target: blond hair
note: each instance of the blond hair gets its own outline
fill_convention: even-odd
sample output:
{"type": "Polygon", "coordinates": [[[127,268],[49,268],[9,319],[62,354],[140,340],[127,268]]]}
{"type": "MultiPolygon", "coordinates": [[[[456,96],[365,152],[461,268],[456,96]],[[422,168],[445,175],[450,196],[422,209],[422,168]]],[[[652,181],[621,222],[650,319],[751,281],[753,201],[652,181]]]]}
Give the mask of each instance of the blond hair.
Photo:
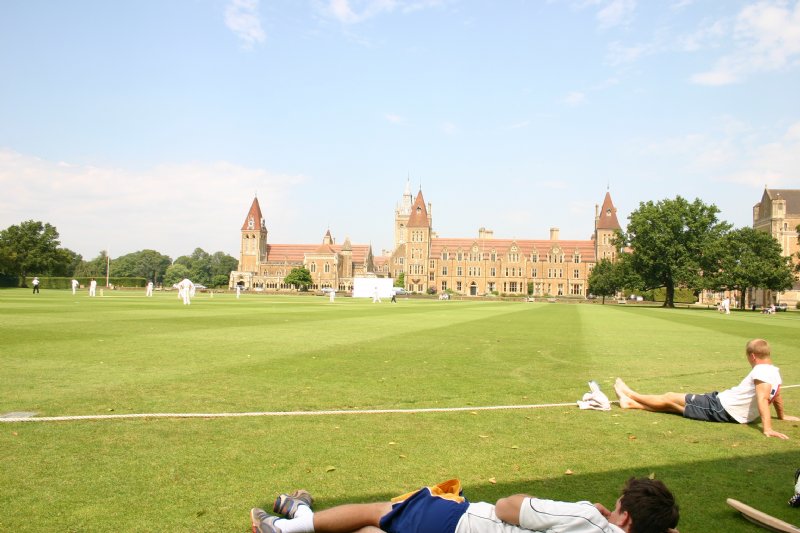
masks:
{"type": "Polygon", "coordinates": [[[747,343],[746,350],[748,355],[752,354],[755,358],[761,360],[769,358],[771,355],[771,349],[768,342],[763,339],[753,339],[747,343]]]}

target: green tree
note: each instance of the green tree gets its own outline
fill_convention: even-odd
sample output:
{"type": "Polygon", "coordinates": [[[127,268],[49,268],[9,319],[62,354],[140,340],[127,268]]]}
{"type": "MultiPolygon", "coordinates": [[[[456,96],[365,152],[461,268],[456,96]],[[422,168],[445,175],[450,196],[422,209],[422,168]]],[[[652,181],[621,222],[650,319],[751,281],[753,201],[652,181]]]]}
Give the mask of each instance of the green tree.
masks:
{"type": "Polygon", "coordinates": [[[172,263],[171,258],[154,250],[145,249],[143,250],[124,255],[112,260],[111,271],[115,276],[132,277],[140,277],[157,282],[162,282],[165,273],[167,269],[172,263]]]}
{"type": "Polygon", "coordinates": [[[608,259],[602,259],[594,267],[588,279],[588,287],[590,293],[597,296],[601,296],[604,305],[606,296],[614,296],[618,291],[622,289],[622,282],[619,269],[608,259]]]}
{"type": "MultiPolygon", "coordinates": [[[[770,235],[752,228],[746,227],[727,233],[721,240],[718,268],[714,276],[708,276],[712,281],[709,288],[737,290],[743,295],[751,288],[756,288],[774,291],[782,291],[791,288],[794,280],[790,258],[782,256],[782,250],[779,242],[770,235]]],[[[740,301],[740,307],[745,308],[744,297],[740,301]]]]}
{"type": "Polygon", "coordinates": [[[5,274],[21,276],[24,287],[27,275],[32,273],[45,274],[58,270],[67,258],[59,247],[60,243],[58,231],[50,224],[32,220],[28,220],[17,225],[13,225],[0,232],[0,264],[5,274]]]}
{"type": "Polygon", "coordinates": [[[292,285],[299,288],[300,291],[307,291],[309,285],[311,285],[313,281],[310,272],[305,268],[302,267],[298,268],[293,268],[284,279],[284,283],[288,285],[292,285]]]}
{"type": "Polygon", "coordinates": [[[81,261],[81,262],[76,269],[74,275],[78,277],[84,277],[105,278],[108,266],[108,258],[107,251],[103,250],[98,255],[98,256],[89,261],[81,261]]]}
{"type": "Polygon", "coordinates": [[[225,282],[221,285],[227,285],[231,272],[238,270],[238,260],[228,254],[221,251],[217,251],[211,257],[211,270],[212,276],[225,276],[225,282]]]}
{"type": "Polygon", "coordinates": [[[190,277],[190,270],[184,265],[176,262],[168,267],[164,275],[163,284],[170,287],[184,279],[190,277]]]}
{"type": "Polygon", "coordinates": [[[398,287],[404,287],[404,282],[405,276],[404,272],[401,272],[394,281],[394,282],[393,286],[398,287]]]}
{"type": "Polygon", "coordinates": [[[680,285],[693,290],[704,287],[703,272],[714,272],[718,260],[714,252],[719,250],[717,242],[730,227],[729,223],[717,221],[718,208],[713,205],[707,205],[698,199],[691,203],[679,196],[673,200],[667,199],[655,203],[651,201],[640,203],[639,208],[630,215],[627,230],[622,236],[622,243],[631,248],[630,263],[632,270],[641,278],[643,290],[665,287],[666,294],[664,307],[674,307],[675,288],[680,285]]]}
{"type": "Polygon", "coordinates": [[[49,275],[58,276],[73,276],[76,270],[82,261],[82,256],[73,251],[66,248],[60,248],[58,251],[60,258],[59,262],[53,271],[48,272],[49,275]]]}
{"type": "Polygon", "coordinates": [[[227,285],[230,273],[238,267],[238,261],[229,255],[221,251],[210,254],[206,252],[201,248],[196,248],[191,255],[181,256],[175,260],[175,264],[180,264],[186,266],[189,272],[189,277],[193,282],[211,286],[219,286],[215,280],[220,280],[219,276],[225,276],[226,281],[221,285],[227,285]]]}

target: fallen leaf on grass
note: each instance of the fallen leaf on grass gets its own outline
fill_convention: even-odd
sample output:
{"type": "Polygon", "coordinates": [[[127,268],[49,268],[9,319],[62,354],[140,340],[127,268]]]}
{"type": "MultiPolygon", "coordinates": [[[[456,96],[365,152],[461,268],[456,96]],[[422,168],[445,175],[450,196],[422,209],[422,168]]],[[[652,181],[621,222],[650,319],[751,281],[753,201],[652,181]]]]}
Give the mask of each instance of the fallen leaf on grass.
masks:
{"type": "Polygon", "coordinates": [[[401,455],[400,453],[399,458],[403,459],[407,457],[406,455],[402,454],[401,455]]]}
{"type": "Polygon", "coordinates": [[[480,438],[487,438],[490,436],[486,435],[479,435],[480,438]]]}
{"type": "Polygon", "coordinates": [[[391,446],[392,446],[396,444],[394,441],[391,441],[387,444],[391,446]]]}
{"type": "Polygon", "coordinates": [[[497,482],[495,477],[492,477],[488,479],[488,482],[492,484],[496,484],[497,482]]]}
{"type": "Polygon", "coordinates": [[[649,474],[648,477],[650,480],[654,480],[655,478],[655,473],[653,472],[649,474]]]}
{"type": "Polygon", "coordinates": [[[573,475],[574,473],[571,469],[567,469],[564,473],[566,475],[573,475]]]}
{"type": "Polygon", "coordinates": [[[336,471],[336,467],[332,466],[327,466],[326,468],[326,472],[336,471]]]}
{"type": "Polygon", "coordinates": [[[638,438],[634,435],[629,435],[628,438],[630,440],[635,440],[638,438]]]}
{"type": "Polygon", "coordinates": [[[520,448],[516,445],[513,445],[512,444],[511,449],[517,449],[520,448]]]}

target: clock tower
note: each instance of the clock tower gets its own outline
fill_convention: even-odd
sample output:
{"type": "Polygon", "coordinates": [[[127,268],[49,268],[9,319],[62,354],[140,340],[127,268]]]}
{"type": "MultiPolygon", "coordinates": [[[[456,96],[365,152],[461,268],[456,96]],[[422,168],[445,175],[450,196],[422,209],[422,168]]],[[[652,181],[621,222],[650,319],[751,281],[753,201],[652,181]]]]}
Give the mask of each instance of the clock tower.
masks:
{"type": "Polygon", "coordinates": [[[255,197],[241,229],[241,238],[240,257],[238,271],[243,272],[253,272],[258,273],[260,265],[266,261],[267,239],[268,234],[257,197],[255,197]]]}

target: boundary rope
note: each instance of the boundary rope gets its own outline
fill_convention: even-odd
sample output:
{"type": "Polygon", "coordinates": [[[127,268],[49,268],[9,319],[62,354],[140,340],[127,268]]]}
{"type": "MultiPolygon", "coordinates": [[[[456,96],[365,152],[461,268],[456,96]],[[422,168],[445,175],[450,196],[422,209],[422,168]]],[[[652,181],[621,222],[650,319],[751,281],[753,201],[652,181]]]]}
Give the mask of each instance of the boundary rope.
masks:
{"type": "MultiPolygon", "coordinates": [[[[559,407],[575,407],[577,402],[562,403],[492,406],[453,407],[406,409],[384,409],[366,410],[362,409],[344,410],[298,411],[273,411],[229,413],[142,413],[99,415],[86,415],[35,417],[0,417],[0,422],[49,422],[95,420],[144,419],[183,418],[221,418],[315,416],[384,414],[409,414],[451,412],[471,412],[476,411],[537,409],[559,407]]],[[[800,384],[782,386],[781,389],[798,388],[800,384]]],[[[612,401],[611,404],[618,404],[618,401],[612,401]]]]}

